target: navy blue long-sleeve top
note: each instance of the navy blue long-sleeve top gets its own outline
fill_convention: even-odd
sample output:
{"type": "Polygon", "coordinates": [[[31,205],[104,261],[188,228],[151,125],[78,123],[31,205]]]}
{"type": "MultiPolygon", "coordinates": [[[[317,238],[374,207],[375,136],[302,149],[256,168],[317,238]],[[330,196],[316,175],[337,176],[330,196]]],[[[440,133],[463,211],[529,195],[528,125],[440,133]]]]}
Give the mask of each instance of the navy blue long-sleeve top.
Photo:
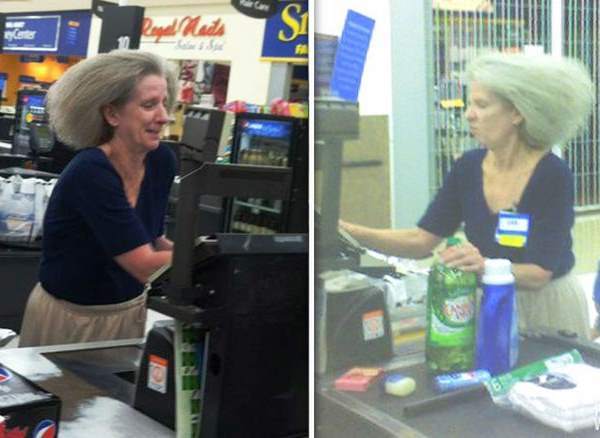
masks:
{"type": "Polygon", "coordinates": [[[174,154],[165,144],[146,154],[146,168],[135,209],[128,202],[121,179],[103,151],[98,148],[85,149],[75,156],[62,173],[50,197],[44,219],[42,253],[39,277],[43,288],[57,298],[84,305],[111,304],[127,301],[139,295],[143,290],[143,285],[114,261],[114,257],[151,242],[164,234],[164,221],[170,188],[175,174],[176,163],[174,154]]]}
{"type": "Polygon", "coordinates": [[[451,236],[463,222],[467,239],[487,258],[506,258],[515,263],[532,263],[552,272],[554,278],[561,277],[571,270],[575,261],[572,249],[571,229],[574,223],[574,185],[572,172],[563,160],[551,153],[546,154],[537,164],[516,208],[518,213],[524,213],[530,216],[529,236],[525,248],[515,248],[500,246],[495,239],[495,233],[498,221],[498,213],[491,211],[484,197],[483,184],[482,163],[487,153],[487,149],[477,149],[466,152],[456,162],[446,178],[442,187],[418,223],[419,227],[441,237],[451,236]]]}

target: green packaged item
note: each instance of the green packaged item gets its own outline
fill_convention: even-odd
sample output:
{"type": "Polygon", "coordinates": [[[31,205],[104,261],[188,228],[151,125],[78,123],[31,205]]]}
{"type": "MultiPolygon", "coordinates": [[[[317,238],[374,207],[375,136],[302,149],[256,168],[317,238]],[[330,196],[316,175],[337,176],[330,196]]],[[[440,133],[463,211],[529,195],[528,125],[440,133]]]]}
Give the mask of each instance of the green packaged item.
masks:
{"type": "Polygon", "coordinates": [[[518,382],[531,380],[554,369],[562,367],[569,364],[583,363],[583,359],[580,353],[575,349],[568,352],[529,364],[493,378],[484,383],[494,402],[499,405],[509,405],[508,395],[512,387],[518,382]]]}
{"type": "MultiPolygon", "coordinates": [[[[426,361],[429,369],[435,373],[445,373],[457,371],[465,371],[473,369],[475,344],[476,324],[476,300],[477,278],[476,274],[445,266],[440,262],[435,262],[429,274],[426,312],[427,322],[425,351],[426,361]]],[[[451,236],[447,241],[447,247],[460,244],[460,239],[451,236]]]]}

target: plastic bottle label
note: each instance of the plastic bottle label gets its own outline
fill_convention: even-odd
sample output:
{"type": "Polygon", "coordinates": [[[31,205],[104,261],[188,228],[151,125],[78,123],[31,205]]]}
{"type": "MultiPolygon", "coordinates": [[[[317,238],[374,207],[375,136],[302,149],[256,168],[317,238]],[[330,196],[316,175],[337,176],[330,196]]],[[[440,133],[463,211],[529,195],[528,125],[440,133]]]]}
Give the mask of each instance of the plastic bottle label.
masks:
{"type": "Polygon", "coordinates": [[[475,314],[475,301],[472,295],[463,295],[455,298],[445,300],[441,309],[434,309],[431,315],[431,325],[430,338],[432,342],[443,343],[448,346],[453,346],[462,345],[473,337],[474,331],[471,323],[475,314]]]}
{"type": "Polygon", "coordinates": [[[470,323],[473,318],[475,311],[475,304],[472,297],[463,295],[453,299],[447,299],[443,305],[441,319],[444,323],[450,327],[463,327],[470,323]]]}

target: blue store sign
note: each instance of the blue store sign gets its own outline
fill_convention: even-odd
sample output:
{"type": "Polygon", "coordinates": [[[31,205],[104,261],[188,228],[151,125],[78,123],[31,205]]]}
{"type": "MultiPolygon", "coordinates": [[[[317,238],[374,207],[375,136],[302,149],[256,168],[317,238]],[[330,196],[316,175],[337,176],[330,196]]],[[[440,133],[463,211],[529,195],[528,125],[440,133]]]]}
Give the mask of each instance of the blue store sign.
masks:
{"type": "Polygon", "coordinates": [[[308,1],[278,1],[278,9],[277,13],[266,20],[265,29],[261,59],[269,61],[292,62],[297,62],[308,63],[308,1]]]}
{"type": "Polygon", "coordinates": [[[31,51],[57,52],[58,48],[58,42],[61,19],[60,15],[52,15],[50,16],[10,16],[6,18],[4,36],[4,43],[3,48],[7,51],[22,51],[24,50],[31,51]]]}
{"type": "Polygon", "coordinates": [[[54,54],[64,56],[86,56],[88,44],[91,20],[91,13],[87,11],[68,11],[59,13],[28,15],[6,15],[3,48],[5,52],[27,54],[31,53],[46,54],[54,54]]]}
{"type": "Polygon", "coordinates": [[[336,52],[332,75],[330,83],[330,91],[332,95],[351,102],[356,102],[358,98],[359,90],[367,54],[368,49],[375,24],[374,20],[349,9],[343,31],[336,52]]]}

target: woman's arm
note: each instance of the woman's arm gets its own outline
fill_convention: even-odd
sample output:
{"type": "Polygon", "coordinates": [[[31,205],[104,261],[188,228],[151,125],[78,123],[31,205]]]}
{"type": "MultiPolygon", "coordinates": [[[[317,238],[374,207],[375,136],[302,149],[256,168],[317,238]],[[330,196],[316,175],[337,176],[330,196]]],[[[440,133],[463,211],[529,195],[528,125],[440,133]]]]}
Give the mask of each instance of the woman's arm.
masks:
{"type": "Polygon", "coordinates": [[[534,291],[539,290],[549,283],[552,279],[552,272],[544,269],[536,264],[512,264],[512,270],[517,287],[532,290],[534,291]]]}
{"type": "Polygon", "coordinates": [[[163,235],[159,237],[154,241],[154,246],[155,250],[160,251],[169,250],[173,251],[173,242],[165,236],[163,235]]]}
{"type": "Polygon", "coordinates": [[[346,222],[340,220],[340,226],[364,246],[376,250],[385,254],[402,257],[419,259],[429,256],[434,248],[441,242],[442,238],[420,228],[404,229],[377,229],[346,222]]]}
{"type": "Polygon", "coordinates": [[[114,257],[114,260],[126,271],[142,283],[146,283],[151,275],[151,274],[164,265],[171,263],[172,259],[172,250],[155,250],[150,244],[146,244],[114,257]]]}

